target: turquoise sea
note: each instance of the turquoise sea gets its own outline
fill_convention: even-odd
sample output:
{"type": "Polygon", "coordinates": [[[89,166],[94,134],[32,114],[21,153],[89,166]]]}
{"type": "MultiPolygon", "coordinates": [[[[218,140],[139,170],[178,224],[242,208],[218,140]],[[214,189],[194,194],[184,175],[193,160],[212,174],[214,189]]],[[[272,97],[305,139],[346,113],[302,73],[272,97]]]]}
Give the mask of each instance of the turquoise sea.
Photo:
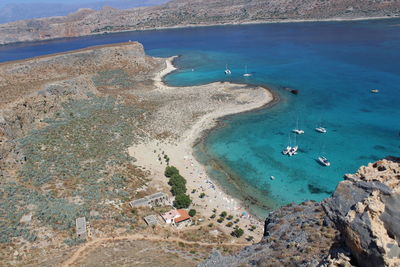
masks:
{"type": "Polygon", "coordinates": [[[211,132],[196,148],[197,157],[208,165],[210,173],[232,194],[248,200],[253,211],[262,216],[272,209],[291,202],[298,203],[310,199],[319,201],[329,196],[346,173],[353,173],[362,165],[375,161],[388,155],[399,155],[400,149],[400,19],[367,21],[296,23],[210,27],[122,33],[51,41],[0,46],[0,61],[12,60],[101,44],[135,40],[142,42],[150,55],[161,56],[181,55],[176,61],[179,70],[167,76],[166,80],[170,85],[183,86],[207,83],[220,80],[263,85],[272,89],[280,101],[262,110],[232,116],[222,119],[219,127],[211,132]],[[289,133],[296,125],[297,118],[305,134],[297,137],[300,153],[290,158],[281,154],[282,149],[288,144],[289,133]],[[326,168],[318,164],[315,159],[322,154],[329,158],[331,166],[326,168]],[[313,129],[320,123],[328,129],[327,134],[319,134],[313,129]],[[297,96],[285,91],[286,86],[300,91],[297,96]],[[254,76],[247,78],[243,77],[245,65],[254,76]],[[233,74],[227,77],[224,72],[227,63],[233,74]],[[371,93],[370,89],[380,89],[378,94],[371,93]],[[276,180],[269,179],[272,174],[276,180]]]}

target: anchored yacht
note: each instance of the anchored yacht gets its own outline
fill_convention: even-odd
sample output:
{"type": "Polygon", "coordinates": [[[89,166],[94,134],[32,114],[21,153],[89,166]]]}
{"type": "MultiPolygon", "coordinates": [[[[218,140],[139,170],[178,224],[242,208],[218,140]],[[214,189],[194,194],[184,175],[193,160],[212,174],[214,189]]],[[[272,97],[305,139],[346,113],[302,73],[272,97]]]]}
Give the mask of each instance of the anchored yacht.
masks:
{"type": "Polygon", "coordinates": [[[292,132],[298,134],[299,135],[304,134],[304,130],[299,129],[299,127],[298,123],[299,125],[298,120],[297,118],[296,128],[292,130],[292,132]]]}
{"type": "Polygon", "coordinates": [[[318,158],[318,162],[323,165],[326,166],[330,166],[331,163],[329,161],[326,157],[321,156],[319,157],[318,158]]]}
{"type": "Polygon", "coordinates": [[[327,132],[326,128],[322,127],[317,127],[314,129],[318,132],[322,133],[326,133],[327,132]]]}
{"type": "Polygon", "coordinates": [[[225,71],[224,71],[226,75],[230,75],[232,73],[230,69],[229,69],[227,65],[226,64],[226,68],[225,71]]]}
{"type": "Polygon", "coordinates": [[[245,65],[245,73],[242,75],[245,77],[249,77],[253,75],[250,73],[248,73],[247,69],[247,65],[245,65]]]}

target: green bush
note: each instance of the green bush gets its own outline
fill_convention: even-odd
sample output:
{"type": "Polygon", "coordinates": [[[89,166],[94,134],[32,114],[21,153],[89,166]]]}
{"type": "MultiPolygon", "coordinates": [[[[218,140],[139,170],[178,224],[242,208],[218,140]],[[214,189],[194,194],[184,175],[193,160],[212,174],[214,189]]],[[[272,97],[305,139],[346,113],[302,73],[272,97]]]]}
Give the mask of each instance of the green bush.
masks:
{"type": "Polygon", "coordinates": [[[196,210],[194,209],[190,209],[188,214],[190,215],[188,216],[194,217],[196,214],[196,210]]]}
{"type": "Polygon", "coordinates": [[[191,204],[191,200],[189,196],[185,194],[181,194],[176,196],[174,201],[173,203],[174,207],[179,209],[182,208],[188,208],[190,205],[191,204]]]}
{"type": "Polygon", "coordinates": [[[199,195],[200,198],[204,198],[206,195],[204,192],[199,195]]]}
{"type": "Polygon", "coordinates": [[[167,177],[172,177],[174,175],[179,175],[179,171],[176,167],[172,166],[167,166],[165,170],[164,175],[167,177]]]}
{"type": "Polygon", "coordinates": [[[223,211],[220,215],[220,217],[225,218],[227,216],[227,212],[225,211],[223,211]]]}
{"type": "Polygon", "coordinates": [[[171,193],[175,196],[183,194],[185,194],[187,190],[185,185],[175,185],[177,186],[172,186],[171,189],[171,193]]]}
{"type": "Polygon", "coordinates": [[[244,230],[240,228],[236,228],[231,234],[231,235],[236,237],[239,238],[244,234],[244,230]]]}

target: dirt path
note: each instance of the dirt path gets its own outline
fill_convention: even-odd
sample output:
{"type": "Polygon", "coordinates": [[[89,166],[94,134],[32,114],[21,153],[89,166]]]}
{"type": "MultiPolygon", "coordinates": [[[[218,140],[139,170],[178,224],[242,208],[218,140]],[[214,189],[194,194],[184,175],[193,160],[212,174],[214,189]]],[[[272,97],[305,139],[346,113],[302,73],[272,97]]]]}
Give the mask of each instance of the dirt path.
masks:
{"type": "Polygon", "coordinates": [[[104,242],[110,241],[112,242],[124,240],[130,240],[137,241],[144,240],[149,241],[174,242],[179,242],[190,245],[207,246],[205,247],[214,246],[232,246],[243,247],[251,244],[249,243],[210,243],[193,241],[189,241],[179,238],[172,237],[166,238],[161,237],[156,235],[145,234],[134,234],[132,235],[123,236],[117,237],[113,237],[101,238],[95,239],[84,244],[84,245],[74,252],[72,256],[61,265],[65,267],[70,266],[74,266],[74,263],[80,259],[83,254],[87,251],[95,249],[99,246],[104,242]]]}

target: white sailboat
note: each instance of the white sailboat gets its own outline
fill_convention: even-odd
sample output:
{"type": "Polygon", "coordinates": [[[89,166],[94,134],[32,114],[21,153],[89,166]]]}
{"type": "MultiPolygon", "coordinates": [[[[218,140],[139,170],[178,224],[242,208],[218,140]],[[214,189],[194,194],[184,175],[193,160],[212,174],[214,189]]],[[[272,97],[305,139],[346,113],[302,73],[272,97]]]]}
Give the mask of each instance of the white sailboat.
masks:
{"type": "Polygon", "coordinates": [[[226,75],[230,75],[231,74],[231,70],[229,69],[227,64],[226,63],[226,68],[224,72],[225,72],[226,75]]]}
{"type": "Polygon", "coordinates": [[[242,75],[245,77],[249,77],[253,75],[250,73],[248,73],[247,69],[247,65],[245,65],[245,73],[242,75]]]}
{"type": "MultiPolygon", "coordinates": [[[[298,146],[295,140],[295,146],[292,147],[291,144],[290,133],[289,136],[289,143],[287,147],[282,151],[282,154],[290,156],[290,157],[296,155],[298,152],[298,146]]],[[[296,136],[295,137],[296,139],[296,136]]]]}
{"type": "Polygon", "coordinates": [[[325,127],[322,127],[322,123],[320,122],[319,126],[316,127],[315,130],[320,133],[327,133],[327,131],[325,127]]]}
{"type": "Polygon", "coordinates": [[[284,155],[288,155],[292,148],[291,145],[291,140],[290,135],[289,133],[289,138],[287,147],[282,151],[283,156],[284,155]]]}
{"type": "Polygon", "coordinates": [[[298,124],[299,120],[297,117],[296,128],[292,130],[293,133],[300,134],[298,135],[304,134],[304,130],[299,129],[299,125],[298,124]]]}
{"type": "Polygon", "coordinates": [[[296,141],[296,134],[295,136],[295,146],[293,147],[292,148],[289,153],[289,156],[292,156],[298,154],[298,148],[299,148],[296,141]]]}

